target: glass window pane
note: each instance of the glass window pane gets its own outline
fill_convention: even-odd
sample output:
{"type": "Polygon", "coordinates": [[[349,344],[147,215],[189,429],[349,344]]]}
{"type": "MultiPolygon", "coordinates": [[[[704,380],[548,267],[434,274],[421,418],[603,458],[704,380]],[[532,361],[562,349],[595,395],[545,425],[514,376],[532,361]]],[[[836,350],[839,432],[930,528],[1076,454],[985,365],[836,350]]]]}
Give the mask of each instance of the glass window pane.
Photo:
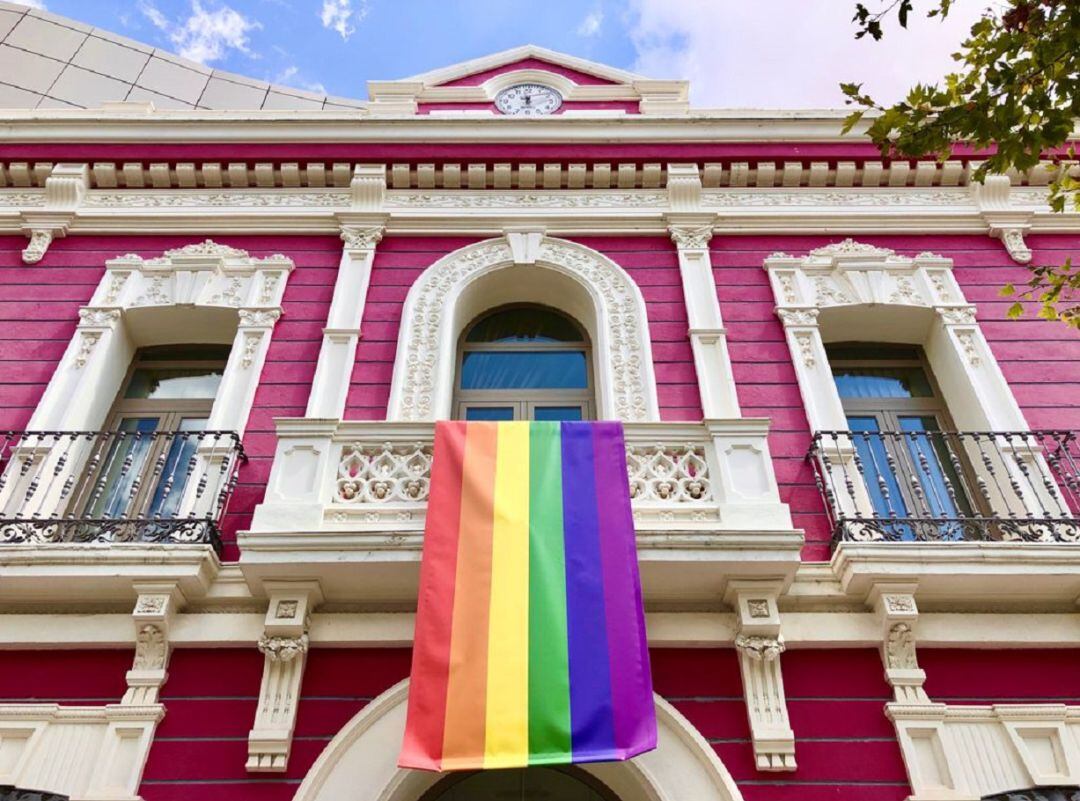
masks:
{"type": "Polygon", "coordinates": [[[192,432],[191,436],[176,435],[170,444],[162,471],[148,510],[148,516],[153,517],[171,518],[175,517],[182,499],[188,478],[193,475],[200,438],[196,432],[204,430],[208,420],[204,418],[184,418],[178,428],[178,432],[192,432]]]}
{"type": "Polygon", "coordinates": [[[94,476],[85,516],[93,518],[118,518],[125,515],[132,500],[132,489],[136,480],[146,468],[146,460],[153,443],[152,433],[157,429],[158,418],[124,418],[116,428],[125,435],[114,437],[102,462],[101,472],[94,476]]]}
{"type": "Polygon", "coordinates": [[[221,382],[223,368],[217,367],[199,368],[157,369],[147,368],[138,368],[134,372],[125,393],[125,399],[213,399],[221,382]]]}
{"type": "Polygon", "coordinates": [[[537,421],[579,421],[583,419],[582,410],[581,406],[552,406],[538,407],[533,408],[533,419],[537,421]]]}
{"type": "Polygon", "coordinates": [[[885,443],[879,433],[880,429],[877,419],[871,416],[848,416],[849,430],[853,432],[854,445],[862,463],[865,486],[876,515],[886,518],[907,516],[907,512],[897,477],[890,468],[885,443]]]}
{"type": "Polygon", "coordinates": [[[910,466],[922,489],[923,501],[933,516],[950,517],[969,516],[973,513],[963,490],[962,478],[954,467],[945,437],[941,435],[920,436],[918,432],[939,432],[940,428],[937,419],[932,416],[904,416],[899,419],[901,430],[911,434],[904,438],[911,461],[910,466]]]}
{"type": "Polygon", "coordinates": [[[558,388],[585,389],[588,385],[585,353],[581,351],[504,351],[492,352],[474,351],[464,353],[461,375],[461,386],[462,390],[477,389],[553,389],[558,388]]]}
{"type": "Polygon", "coordinates": [[[466,342],[491,342],[514,343],[543,342],[583,342],[582,334],[570,319],[554,311],[535,307],[523,307],[502,310],[487,316],[476,323],[466,336],[466,342]]]}
{"type": "Polygon", "coordinates": [[[514,420],[514,407],[476,407],[467,407],[465,411],[465,421],[510,421],[514,420]]]}
{"type": "Polygon", "coordinates": [[[923,369],[918,367],[850,367],[834,366],[832,370],[838,393],[843,398],[895,398],[932,397],[933,393],[928,379],[923,369]]]}

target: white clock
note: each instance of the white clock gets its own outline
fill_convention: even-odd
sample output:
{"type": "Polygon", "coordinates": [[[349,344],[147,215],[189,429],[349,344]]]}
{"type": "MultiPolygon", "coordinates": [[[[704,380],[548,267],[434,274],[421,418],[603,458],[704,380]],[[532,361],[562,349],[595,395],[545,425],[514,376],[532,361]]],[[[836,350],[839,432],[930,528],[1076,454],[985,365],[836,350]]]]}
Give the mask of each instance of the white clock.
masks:
{"type": "Polygon", "coordinates": [[[495,99],[496,107],[502,114],[520,116],[539,116],[551,114],[561,107],[563,100],[562,96],[555,90],[548,86],[535,83],[522,83],[507,88],[499,92],[495,99]]]}

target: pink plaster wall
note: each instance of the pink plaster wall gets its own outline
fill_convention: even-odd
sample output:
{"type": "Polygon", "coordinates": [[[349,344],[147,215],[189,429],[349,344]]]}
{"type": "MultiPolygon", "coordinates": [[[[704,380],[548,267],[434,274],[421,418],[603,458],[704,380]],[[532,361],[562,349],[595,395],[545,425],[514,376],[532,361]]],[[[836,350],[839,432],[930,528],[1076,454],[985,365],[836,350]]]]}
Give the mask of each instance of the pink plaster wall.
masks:
{"type": "MultiPolygon", "coordinates": [[[[674,245],[668,239],[632,237],[590,237],[577,240],[609,257],[625,269],[640,287],[647,305],[661,417],[665,420],[700,420],[702,415],[691,351],[687,335],[687,321],[674,245]]],[[[346,408],[346,418],[365,420],[384,419],[390,390],[401,312],[409,288],[424,270],[444,255],[476,240],[461,238],[388,237],[381,242],[376,252],[356,363],[351,379],[346,408]]]]}
{"type": "MultiPolygon", "coordinates": [[[[830,552],[828,524],[805,456],[810,444],[810,434],[791,359],[762,262],[773,252],[782,251],[798,256],[843,237],[771,236],[727,236],[712,239],[712,264],[728,338],[739,400],[745,416],[771,417],[770,447],[783,501],[790,503],[796,526],[806,530],[805,560],[828,560],[830,552]]],[[[1080,428],[1080,335],[1073,329],[1029,316],[1019,322],[1005,319],[1009,301],[998,296],[997,291],[1006,281],[1023,282],[1027,270],[1013,263],[1000,242],[985,236],[963,236],[859,236],[858,241],[892,249],[908,257],[927,250],[954,259],[954,273],[968,300],[976,304],[979,322],[1031,428],[1080,428]]],[[[1042,235],[1028,238],[1038,264],[1080,256],[1080,237],[1042,235]]]]}

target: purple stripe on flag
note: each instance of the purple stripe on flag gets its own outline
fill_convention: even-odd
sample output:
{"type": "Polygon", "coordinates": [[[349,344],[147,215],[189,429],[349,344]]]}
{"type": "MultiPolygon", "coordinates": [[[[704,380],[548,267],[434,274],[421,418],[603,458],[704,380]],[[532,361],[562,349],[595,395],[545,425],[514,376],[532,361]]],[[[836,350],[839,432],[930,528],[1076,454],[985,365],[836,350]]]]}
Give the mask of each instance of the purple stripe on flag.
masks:
{"type": "Polygon", "coordinates": [[[599,535],[601,552],[606,626],[610,659],[615,741],[618,759],[625,759],[656,747],[656,727],[646,634],[642,610],[641,589],[637,561],[634,525],[630,505],[628,481],[621,480],[626,472],[626,458],[621,423],[593,423],[593,438],[596,484],[602,490],[597,494],[599,535]]]}
{"type": "Polygon", "coordinates": [[[613,758],[616,747],[613,721],[609,653],[604,606],[604,593],[597,511],[597,487],[591,426],[596,424],[563,422],[561,426],[562,447],[564,526],[571,730],[574,761],[593,761],[613,758]]]}

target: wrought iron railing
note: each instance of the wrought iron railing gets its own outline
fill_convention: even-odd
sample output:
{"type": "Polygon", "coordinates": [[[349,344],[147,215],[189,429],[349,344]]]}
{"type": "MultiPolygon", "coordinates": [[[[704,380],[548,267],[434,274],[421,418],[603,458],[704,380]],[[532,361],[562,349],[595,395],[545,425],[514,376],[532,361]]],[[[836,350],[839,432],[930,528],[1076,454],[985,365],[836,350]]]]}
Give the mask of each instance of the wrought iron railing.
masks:
{"type": "Polygon", "coordinates": [[[247,459],[237,433],[222,431],[143,431],[121,430],[93,432],[0,432],[0,543],[208,543],[220,550],[219,526],[236,483],[239,464],[247,459]]]}
{"type": "Polygon", "coordinates": [[[988,432],[906,431],[824,431],[815,435],[808,457],[832,524],[834,541],[977,541],[1080,542],[1080,442],[1075,431],[988,432]]]}

